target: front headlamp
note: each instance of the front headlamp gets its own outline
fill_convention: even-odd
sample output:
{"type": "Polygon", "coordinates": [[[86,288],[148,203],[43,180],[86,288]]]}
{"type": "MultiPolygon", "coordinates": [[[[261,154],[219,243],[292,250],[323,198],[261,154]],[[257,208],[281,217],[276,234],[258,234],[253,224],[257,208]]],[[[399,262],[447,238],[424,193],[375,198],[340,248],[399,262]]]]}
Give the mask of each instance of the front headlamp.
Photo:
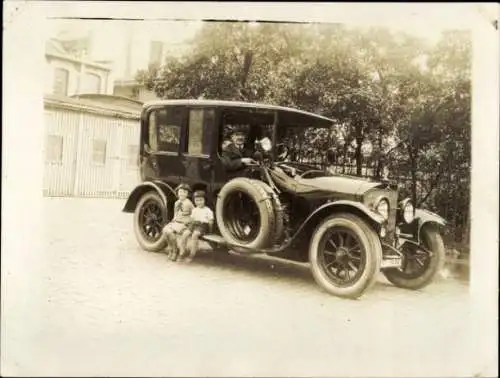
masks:
{"type": "Polygon", "coordinates": [[[384,219],[384,220],[388,220],[389,216],[389,203],[387,199],[385,198],[381,198],[377,203],[377,204],[375,208],[376,212],[380,214],[384,219]]]}
{"type": "Polygon", "coordinates": [[[408,199],[407,199],[402,202],[401,206],[403,218],[404,222],[408,224],[412,223],[414,219],[414,207],[410,200],[408,199]]]}

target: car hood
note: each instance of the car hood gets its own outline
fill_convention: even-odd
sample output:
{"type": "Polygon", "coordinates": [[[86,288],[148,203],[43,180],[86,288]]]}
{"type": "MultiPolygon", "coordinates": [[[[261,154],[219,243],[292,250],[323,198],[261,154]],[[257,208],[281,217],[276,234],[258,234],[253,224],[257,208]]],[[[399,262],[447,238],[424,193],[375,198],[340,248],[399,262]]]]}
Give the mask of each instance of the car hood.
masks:
{"type": "Polygon", "coordinates": [[[327,176],[325,177],[320,177],[308,179],[298,179],[299,183],[302,184],[315,187],[323,191],[342,194],[362,195],[371,189],[382,186],[384,185],[379,182],[370,181],[356,177],[336,176],[327,176]]]}

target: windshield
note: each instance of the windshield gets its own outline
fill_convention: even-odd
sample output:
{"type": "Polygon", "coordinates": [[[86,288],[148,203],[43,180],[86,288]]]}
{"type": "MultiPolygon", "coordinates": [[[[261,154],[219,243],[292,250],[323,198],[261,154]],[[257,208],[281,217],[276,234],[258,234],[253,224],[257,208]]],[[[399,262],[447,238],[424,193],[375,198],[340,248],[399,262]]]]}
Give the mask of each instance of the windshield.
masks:
{"type": "Polygon", "coordinates": [[[286,146],[288,153],[287,160],[299,163],[312,164],[316,166],[324,167],[333,162],[332,159],[339,144],[340,137],[338,128],[332,125],[323,127],[313,126],[309,127],[305,126],[295,126],[279,127],[278,130],[276,143],[286,146]]]}
{"type": "MultiPolygon", "coordinates": [[[[378,167],[373,164],[374,160],[373,145],[368,142],[362,143],[361,150],[362,164],[359,168],[356,159],[356,142],[347,125],[338,124],[316,126],[298,125],[285,126],[281,125],[278,128],[276,145],[283,144],[287,150],[286,161],[311,165],[319,169],[325,169],[328,174],[370,177],[378,177],[376,173],[378,167]]],[[[384,174],[387,167],[379,171],[384,174]]],[[[282,160],[278,156],[276,160],[282,160]]]]}

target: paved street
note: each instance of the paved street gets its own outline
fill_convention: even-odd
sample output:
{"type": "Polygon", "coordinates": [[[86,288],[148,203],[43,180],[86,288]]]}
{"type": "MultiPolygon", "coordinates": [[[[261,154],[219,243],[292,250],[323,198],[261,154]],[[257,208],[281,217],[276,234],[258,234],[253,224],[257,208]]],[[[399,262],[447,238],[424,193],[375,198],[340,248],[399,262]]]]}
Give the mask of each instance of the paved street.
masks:
{"type": "MultiPolygon", "coordinates": [[[[4,303],[9,316],[4,339],[8,346],[3,363],[4,374],[86,376],[214,376],[258,375],[301,376],[465,376],[469,374],[470,346],[468,329],[469,303],[468,286],[453,280],[442,280],[420,292],[411,292],[393,287],[381,278],[374,288],[358,301],[335,298],[321,291],[314,281],[307,267],[269,259],[203,254],[190,264],[171,263],[164,254],[141,252],[135,241],[132,229],[132,215],[121,213],[124,200],[67,199],[45,199],[45,243],[39,250],[39,267],[29,267],[30,261],[9,261],[11,268],[25,264],[29,273],[30,296],[12,296],[4,303]]],[[[9,281],[8,292],[28,293],[19,277],[9,281]]],[[[20,237],[30,237],[28,230],[20,237]]]]}

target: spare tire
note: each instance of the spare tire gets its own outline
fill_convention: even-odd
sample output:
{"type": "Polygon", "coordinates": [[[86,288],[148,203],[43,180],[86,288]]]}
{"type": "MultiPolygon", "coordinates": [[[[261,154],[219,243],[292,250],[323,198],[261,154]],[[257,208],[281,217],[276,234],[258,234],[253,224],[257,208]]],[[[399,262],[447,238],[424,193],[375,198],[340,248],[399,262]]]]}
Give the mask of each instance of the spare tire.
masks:
{"type": "Polygon", "coordinates": [[[241,177],[233,179],[223,186],[218,195],[216,206],[216,214],[217,224],[222,237],[230,244],[234,246],[239,246],[253,250],[263,249],[269,246],[273,243],[276,229],[275,221],[274,198],[266,189],[261,181],[241,177]]]}
{"type": "Polygon", "coordinates": [[[284,231],[284,209],[282,205],[278,195],[276,193],[269,185],[264,182],[260,181],[260,183],[266,191],[273,199],[273,206],[275,218],[274,225],[275,223],[275,228],[273,238],[273,244],[279,243],[283,237],[284,231]]]}

